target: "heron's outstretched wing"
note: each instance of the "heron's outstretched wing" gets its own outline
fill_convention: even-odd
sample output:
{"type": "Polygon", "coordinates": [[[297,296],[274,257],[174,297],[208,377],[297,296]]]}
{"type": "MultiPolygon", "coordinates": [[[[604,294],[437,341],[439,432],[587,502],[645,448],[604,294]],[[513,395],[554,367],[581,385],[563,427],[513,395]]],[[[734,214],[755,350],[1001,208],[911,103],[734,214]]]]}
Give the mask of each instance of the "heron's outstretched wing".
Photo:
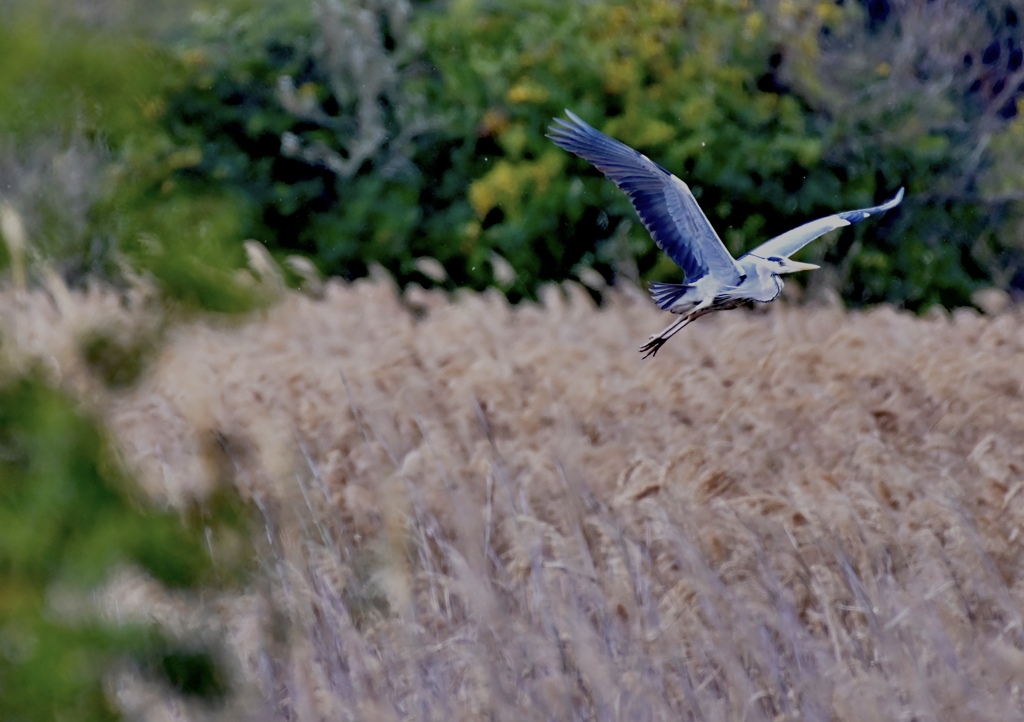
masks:
{"type": "Polygon", "coordinates": [[[888,210],[900,204],[904,196],[904,189],[900,188],[896,195],[886,203],[870,208],[842,212],[812,221],[784,233],[764,243],[747,254],[765,258],[776,256],[787,258],[815,239],[832,230],[854,224],[871,216],[888,210]]]}
{"type": "Polygon", "coordinates": [[[616,184],[630,199],[640,218],[659,247],[683,269],[687,281],[691,283],[708,274],[732,286],[741,280],[742,272],[715,232],[686,184],[675,176],[637,151],[595,129],[570,111],[566,110],[569,120],[556,119],[547,136],[560,147],[577,155],[591,163],[616,184]]]}

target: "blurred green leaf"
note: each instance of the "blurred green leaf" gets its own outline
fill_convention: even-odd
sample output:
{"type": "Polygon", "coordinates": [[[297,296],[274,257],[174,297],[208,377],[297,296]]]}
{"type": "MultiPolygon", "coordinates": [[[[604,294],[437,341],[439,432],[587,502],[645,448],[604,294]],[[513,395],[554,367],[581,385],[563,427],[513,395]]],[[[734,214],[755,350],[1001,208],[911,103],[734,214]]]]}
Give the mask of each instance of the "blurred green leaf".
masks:
{"type": "MultiPolygon", "coordinates": [[[[115,660],[128,656],[140,661],[180,658],[168,671],[180,676],[181,688],[200,694],[220,694],[221,683],[203,660],[204,651],[190,652],[184,657],[150,628],[120,628],[101,621],[91,606],[89,592],[119,564],[134,563],[170,587],[194,587],[211,579],[211,562],[201,530],[187,527],[175,514],[152,509],[132,490],[95,423],[82,414],[71,400],[36,376],[0,380],[0,650],[0,719],[114,720],[116,716],[103,696],[103,677],[115,660]],[[83,612],[73,614],[54,608],[53,598],[74,599],[83,612]]],[[[206,519],[207,524],[220,526],[224,519],[206,519]]]]}

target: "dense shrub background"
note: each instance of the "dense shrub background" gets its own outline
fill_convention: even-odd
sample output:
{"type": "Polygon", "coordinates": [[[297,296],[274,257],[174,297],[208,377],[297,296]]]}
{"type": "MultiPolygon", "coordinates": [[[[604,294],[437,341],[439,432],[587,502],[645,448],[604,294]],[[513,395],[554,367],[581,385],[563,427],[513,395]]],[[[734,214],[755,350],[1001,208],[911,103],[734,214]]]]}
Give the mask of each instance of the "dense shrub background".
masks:
{"type": "Polygon", "coordinates": [[[514,298],[532,295],[540,282],[576,277],[590,266],[607,276],[675,277],[677,270],[654,250],[623,196],[590,168],[556,149],[542,135],[551,118],[567,106],[688,179],[721,236],[735,252],[808,218],[883,200],[904,183],[909,197],[900,211],[807,251],[830,265],[811,281],[832,286],[851,303],[889,301],[913,307],[966,304],[978,285],[1020,286],[1022,188],[1012,160],[1024,149],[1024,123],[1015,112],[1020,93],[1020,27],[1012,9],[997,2],[876,4],[872,15],[860,5],[801,0],[738,2],[724,0],[564,3],[536,0],[520,3],[466,2],[420,4],[322,0],[306,7],[207,16],[183,56],[189,72],[167,93],[162,121],[175,163],[151,181],[169,203],[180,195],[233,199],[233,232],[261,239],[274,251],[310,253],[326,272],[356,278],[373,262],[384,264],[401,282],[429,283],[417,258],[432,257],[443,263],[446,283],[480,288],[497,283],[514,298]]]}
{"type": "Polygon", "coordinates": [[[501,288],[513,299],[533,296],[540,282],[583,277],[674,278],[677,270],[656,251],[621,194],[590,167],[556,149],[543,137],[546,125],[567,106],[686,178],[726,243],[736,252],[812,216],[880,201],[905,183],[909,195],[902,209],[804,251],[827,266],[806,281],[834,289],[849,303],[892,302],[914,308],[968,304],[973,290],[990,285],[1017,292],[1024,284],[1024,190],[1016,162],[1024,150],[1024,119],[1016,112],[1024,86],[1020,19],[1012,5],[997,0],[838,4],[812,0],[732,0],[551,2],[319,0],[301,4],[267,2],[197,5],[187,18],[158,5],[150,17],[126,3],[120,20],[80,10],[71,22],[46,27],[46,10],[4,9],[5,54],[0,63],[0,174],[5,198],[29,224],[30,258],[54,265],[69,278],[123,276],[126,266],[156,276],[171,297],[221,311],[251,307],[259,295],[244,273],[243,239],[256,238],[280,258],[295,252],[309,256],[326,272],[354,279],[379,262],[401,282],[501,288]]]}

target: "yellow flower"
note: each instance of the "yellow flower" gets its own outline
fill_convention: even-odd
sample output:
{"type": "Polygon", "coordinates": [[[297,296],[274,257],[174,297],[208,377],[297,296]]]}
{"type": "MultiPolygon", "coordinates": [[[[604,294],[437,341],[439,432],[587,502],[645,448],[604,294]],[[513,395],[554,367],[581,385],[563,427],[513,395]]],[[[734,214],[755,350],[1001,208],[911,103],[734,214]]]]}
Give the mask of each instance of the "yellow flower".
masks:
{"type": "Polygon", "coordinates": [[[638,85],[636,64],[633,57],[627,58],[617,58],[612,61],[605,63],[604,72],[605,70],[604,89],[607,94],[620,94],[638,85]]]}
{"type": "Polygon", "coordinates": [[[167,158],[167,165],[172,169],[181,169],[195,166],[202,162],[203,156],[201,149],[193,146],[171,153],[167,158]]]}
{"type": "Polygon", "coordinates": [[[841,7],[832,2],[820,2],[815,7],[815,13],[819,20],[825,23],[829,23],[838,22],[842,17],[842,11],[841,7]]]}
{"type": "Polygon", "coordinates": [[[506,95],[508,102],[513,104],[532,103],[541,103],[546,101],[549,96],[547,89],[537,84],[527,81],[520,81],[509,89],[506,95]]]}
{"type": "Polygon", "coordinates": [[[482,226],[478,220],[468,221],[463,227],[462,232],[463,239],[469,241],[475,241],[479,239],[482,233],[482,226]]]}
{"type": "Polygon", "coordinates": [[[509,126],[509,120],[507,114],[503,111],[496,109],[489,109],[484,115],[478,129],[478,134],[482,137],[493,137],[503,132],[509,126]]]}
{"type": "Polygon", "coordinates": [[[611,8],[608,19],[608,26],[610,31],[615,31],[620,30],[624,27],[629,25],[631,20],[629,11],[622,5],[611,8]]]}
{"type": "Polygon", "coordinates": [[[505,206],[506,212],[518,210],[518,186],[514,167],[506,161],[502,160],[495,164],[493,168],[480,179],[471,184],[469,191],[469,200],[478,218],[483,219],[491,210],[500,205],[505,206]]]}
{"type": "Polygon", "coordinates": [[[763,26],[764,19],[761,13],[757,12],[752,12],[746,16],[744,26],[743,36],[748,39],[757,36],[763,26]]]}
{"type": "Polygon", "coordinates": [[[634,139],[637,145],[642,146],[654,146],[664,143],[673,139],[675,135],[675,131],[673,127],[664,121],[653,119],[645,122],[634,139]]]}
{"type": "Polygon", "coordinates": [[[297,96],[304,100],[315,100],[317,95],[317,85],[312,82],[306,82],[297,89],[297,96]]]}
{"type": "Polygon", "coordinates": [[[468,190],[469,201],[475,212],[478,218],[483,219],[497,204],[497,197],[492,187],[486,181],[486,177],[473,182],[468,190]]]}
{"type": "Polygon", "coordinates": [[[209,64],[209,59],[205,52],[197,49],[192,49],[185,51],[182,55],[182,60],[185,66],[191,68],[203,67],[209,64]]]}
{"type": "Polygon", "coordinates": [[[152,121],[162,116],[166,109],[166,104],[161,98],[148,98],[142,105],[142,112],[144,117],[148,120],[152,121]]]}
{"type": "Polygon", "coordinates": [[[648,15],[651,21],[657,26],[668,26],[677,24],[680,21],[682,8],[684,4],[674,0],[659,0],[650,4],[648,8],[648,15]]]}
{"type": "Polygon", "coordinates": [[[546,192],[552,179],[562,172],[565,160],[559,152],[552,151],[545,154],[536,161],[512,163],[507,160],[498,161],[486,175],[471,184],[468,193],[468,199],[478,219],[483,220],[495,207],[501,207],[507,217],[514,218],[519,216],[523,208],[524,198],[531,194],[542,194],[546,192]]]}

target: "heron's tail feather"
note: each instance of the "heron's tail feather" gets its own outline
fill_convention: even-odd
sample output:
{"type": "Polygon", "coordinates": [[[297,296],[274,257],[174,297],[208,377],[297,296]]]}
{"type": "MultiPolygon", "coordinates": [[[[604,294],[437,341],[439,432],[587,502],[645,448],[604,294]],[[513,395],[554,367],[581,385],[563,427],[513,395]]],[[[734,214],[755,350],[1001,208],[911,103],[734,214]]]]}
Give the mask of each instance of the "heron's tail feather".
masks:
{"type": "Polygon", "coordinates": [[[694,286],[687,284],[679,284],[652,282],[649,287],[651,295],[656,304],[663,310],[668,310],[694,286]]]}

